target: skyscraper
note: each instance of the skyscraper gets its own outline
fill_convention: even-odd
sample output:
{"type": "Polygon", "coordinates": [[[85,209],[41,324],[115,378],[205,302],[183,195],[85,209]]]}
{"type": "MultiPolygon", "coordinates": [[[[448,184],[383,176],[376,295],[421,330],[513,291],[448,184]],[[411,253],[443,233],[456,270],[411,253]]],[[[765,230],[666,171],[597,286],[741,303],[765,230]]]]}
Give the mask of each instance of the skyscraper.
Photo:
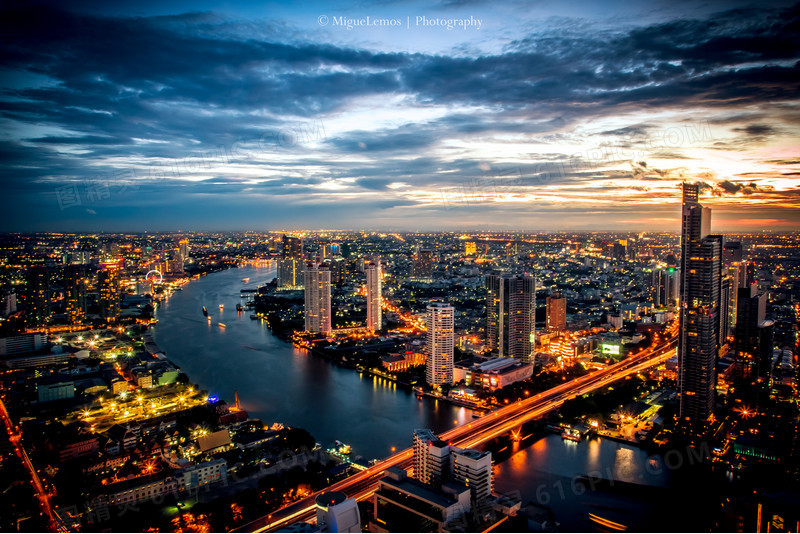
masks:
{"type": "Polygon", "coordinates": [[[46,324],[50,316],[50,299],[49,274],[46,267],[42,266],[36,266],[28,269],[27,274],[26,301],[27,308],[26,319],[28,326],[35,327],[42,326],[46,324]]]}
{"type": "Polygon", "coordinates": [[[698,422],[707,420],[713,414],[716,382],[715,366],[719,343],[722,254],[722,236],[710,234],[710,210],[699,204],[699,185],[683,183],[681,257],[681,305],[678,355],[679,359],[679,414],[682,419],[698,422]]]}
{"type": "Polygon", "coordinates": [[[680,284],[679,273],[677,267],[657,267],[652,271],[651,278],[651,296],[654,306],[658,308],[671,306],[676,304],[679,296],[679,288],[680,284]]]}
{"type": "Polygon", "coordinates": [[[427,382],[434,385],[453,384],[454,346],[454,308],[447,303],[433,302],[427,306],[426,322],[427,326],[427,350],[426,377],[427,382]]]}
{"type": "Polygon", "coordinates": [[[547,328],[549,332],[558,332],[563,331],[566,327],[566,298],[560,293],[556,292],[546,298],[547,328]]]}
{"type": "Polygon", "coordinates": [[[534,347],[535,321],[535,278],[527,274],[520,275],[487,275],[485,283],[487,292],[487,320],[486,331],[488,348],[499,357],[514,357],[527,363],[531,361],[534,347]]]}
{"type": "Polygon", "coordinates": [[[65,273],[64,282],[66,294],[66,313],[69,322],[73,324],[82,322],[85,318],[86,308],[86,291],[87,283],[84,266],[79,264],[65,266],[65,273]]]}
{"type": "Polygon", "coordinates": [[[282,239],[282,255],[279,261],[278,272],[278,288],[297,288],[301,286],[302,282],[303,248],[302,239],[293,236],[284,235],[282,239]]]}
{"type": "Polygon", "coordinates": [[[105,320],[110,321],[118,319],[120,312],[120,290],[119,267],[117,263],[102,264],[98,275],[98,290],[99,296],[100,314],[105,320]]]}
{"type": "Polygon", "coordinates": [[[738,319],[734,334],[734,398],[743,401],[752,401],[757,400],[757,386],[758,382],[765,383],[769,376],[771,369],[773,321],[766,319],[766,294],[758,294],[758,284],[752,284],[748,287],[738,289],[738,319]]]}
{"type": "Polygon", "coordinates": [[[418,249],[413,265],[413,275],[417,278],[431,278],[433,274],[434,260],[434,255],[432,250],[428,249],[418,249]]]}
{"type": "Polygon", "coordinates": [[[367,326],[370,331],[379,331],[382,326],[382,314],[381,305],[382,301],[381,292],[382,287],[381,276],[381,269],[380,260],[369,264],[365,270],[366,276],[366,285],[367,293],[366,297],[367,303],[367,326]]]}
{"type": "Polygon", "coordinates": [[[326,264],[308,263],[304,275],[305,319],[305,330],[309,332],[331,334],[332,328],[330,271],[326,264]]]}

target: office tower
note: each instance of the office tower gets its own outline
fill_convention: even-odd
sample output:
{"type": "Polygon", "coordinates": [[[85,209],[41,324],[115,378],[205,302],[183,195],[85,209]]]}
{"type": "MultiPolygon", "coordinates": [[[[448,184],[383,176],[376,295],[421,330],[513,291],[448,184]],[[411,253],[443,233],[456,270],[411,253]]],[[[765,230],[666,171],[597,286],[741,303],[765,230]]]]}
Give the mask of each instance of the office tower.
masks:
{"type": "Polygon", "coordinates": [[[102,264],[98,276],[98,287],[100,311],[101,317],[108,321],[113,321],[118,319],[120,312],[120,278],[119,267],[117,263],[110,263],[108,264],[102,264]]]}
{"type": "Polygon", "coordinates": [[[381,306],[382,302],[381,291],[382,285],[380,260],[369,264],[365,270],[366,276],[366,285],[367,293],[366,297],[367,303],[367,328],[371,331],[379,331],[382,326],[382,313],[381,306]]]}
{"type": "Polygon", "coordinates": [[[179,254],[178,258],[180,261],[182,266],[184,265],[189,256],[189,242],[187,238],[179,239],[178,247],[179,251],[178,249],[179,254]]]}
{"type": "Polygon", "coordinates": [[[758,293],[758,284],[753,284],[746,288],[738,288],[738,319],[734,334],[734,398],[743,401],[754,401],[757,393],[756,387],[759,382],[766,384],[771,372],[773,344],[772,337],[773,321],[766,319],[766,295],[758,293]]]}
{"type": "Polygon", "coordinates": [[[487,500],[491,498],[492,486],[492,455],[490,451],[483,452],[471,449],[461,449],[453,446],[450,453],[451,465],[451,478],[454,482],[462,484],[470,488],[472,501],[476,503],[487,500]]]}
{"type": "Polygon", "coordinates": [[[681,418],[696,422],[707,420],[713,414],[716,381],[715,366],[718,351],[721,273],[722,263],[722,236],[710,235],[710,210],[699,204],[699,185],[683,183],[681,255],[681,307],[678,355],[679,359],[679,413],[681,418]]]}
{"type": "Polygon", "coordinates": [[[727,276],[722,276],[720,284],[719,318],[718,343],[720,347],[726,344],[730,329],[730,314],[729,307],[731,298],[730,295],[732,291],[736,291],[736,289],[732,289],[733,282],[731,278],[727,276]]]}
{"type": "Polygon", "coordinates": [[[454,334],[454,308],[448,304],[439,302],[433,302],[427,306],[426,322],[427,326],[427,347],[426,378],[429,383],[434,385],[453,384],[454,334]]]}
{"type": "Polygon", "coordinates": [[[360,515],[356,500],[352,498],[348,498],[343,492],[333,491],[327,491],[318,495],[315,500],[316,508],[316,521],[319,532],[347,533],[361,533],[360,515]]]}
{"type": "Polygon", "coordinates": [[[413,466],[414,478],[426,484],[438,486],[449,480],[450,462],[450,447],[429,429],[415,429],[413,433],[413,466]]]}
{"type": "Polygon", "coordinates": [[[486,328],[487,344],[491,352],[499,357],[514,357],[527,363],[532,361],[534,345],[533,341],[535,332],[535,278],[527,274],[520,275],[487,275],[485,282],[487,293],[487,324],[486,328]]]}
{"type": "Polygon", "coordinates": [[[476,243],[474,242],[466,242],[465,245],[465,255],[469,256],[474,255],[475,255],[477,250],[476,243]]]}
{"type": "Polygon", "coordinates": [[[679,277],[679,270],[675,267],[660,267],[653,270],[651,274],[651,298],[656,308],[672,306],[676,304],[679,297],[679,288],[680,284],[679,277]]]}
{"type": "Polygon", "coordinates": [[[434,260],[434,255],[432,250],[428,249],[419,249],[416,256],[413,266],[413,273],[415,278],[430,278],[433,276],[434,260]]]}
{"type": "Polygon", "coordinates": [[[27,280],[26,295],[26,320],[29,327],[38,327],[47,324],[50,314],[50,301],[49,274],[46,267],[42,266],[37,266],[29,268],[26,275],[27,280]]]}
{"type": "Polygon", "coordinates": [[[308,263],[304,275],[305,319],[305,330],[309,332],[330,334],[332,330],[330,271],[326,264],[308,263]]]}
{"type": "Polygon", "coordinates": [[[299,288],[302,284],[303,248],[302,240],[296,237],[284,235],[282,239],[282,255],[279,261],[278,272],[278,288],[299,288]]]}
{"type": "Polygon", "coordinates": [[[336,256],[341,254],[340,244],[336,243],[330,243],[328,246],[328,252],[331,257],[336,256]]]}
{"type": "Polygon", "coordinates": [[[347,261],[341,256],[338,255],[331,258],[328,263],[331,274],[331,282],[336,285],[340,285],[347,282],[347,261]]]}
{"type": "Polygon", "coordinates": [[[78,264],[65,266],[65,273],[64,282],[66,294],[66,312],[68,320],[71,324],[80,323],[85,319],[86,305],[86,293],[87,283],[84,266],[78,264]]]}
{"type": "Polygon", "coordinates": [[[558,332],[563,331],[566,327],[566,298],[557,292],[551,295],[546,298],[547,314],[546,320],[548,332],[558,332]]]}

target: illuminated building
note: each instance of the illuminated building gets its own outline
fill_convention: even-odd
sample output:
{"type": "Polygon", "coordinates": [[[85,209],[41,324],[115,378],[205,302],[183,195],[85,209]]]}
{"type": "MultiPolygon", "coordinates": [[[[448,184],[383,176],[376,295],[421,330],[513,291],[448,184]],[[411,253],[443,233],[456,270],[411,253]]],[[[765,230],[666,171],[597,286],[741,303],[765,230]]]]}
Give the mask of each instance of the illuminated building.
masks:
{"type": "Polygon", "coordinates": [[[98,286],[100,310],[100,316],[109,321],[115,320],[119,317],[120,311],[120,282],[119,267],[115,262],[111,264],[103,264],[98,274],[98,286]]]}
{"type": "Polygon", "coordinates": [[[465,255],[470,256],[475,255],[477,250],[476,243],[474,242],[466,242],[465,245],[465,255]]]}
{"type": "Polygon", "coordinates": [[[453,384],[454,338],[454,308],[447,303],[433,302],[427,306],[426,322],[427,326],[427,346],[426,379],[428,383],[435,385],[453,384]]]}
{"type": "Polygon", "coordinates": [[[293,289],[298,288],[302,285],[303,244],[300,238],[288,235],[284,235],[282,239],[282,255],[279,261],[278,272],[278,287],[285,289],[293,289]]]}
{"type": "Polygon", "coordinates": [[[317,525],[321,532],[350,533],[361,533],[360,515],[356,500],[352,498],[347,498],[346,494],[336,491],[326,491],[318,495],[315,500],[317,525]]]}
{"type": "Polygon", "coordinates": [[[680,418],[695,421],[705,421],[712,415],[714,407],[716,378],[715,369],[719,341],[722,255],[722,236],[710,234],[710,210],[699,204],[699,185],[683,183],[681,257],[681,310],[678,354],[679,358],[679,372],[678,389],[680,418]]]}
{"type": "Polygon", "coordinates": [[[178,247],[179,251],[179,256],[178,258],[180,262],[182,268],[189,256],[189,242],[187,238],[179,239],[178,247]]]}
{"type": "Polygon", "coordinates": [[[511,357],[530,363],[533,353],[535,334],[535,280],[533,276],[526,274],[512,276],[487,275],[485,282],[487,293],[487,322],[486,327],[487,345],[490,351],[499,357],[511,357]]]}
{"type": "Polygon", "coordinates": [[[331,287],[330,283],[331,273],[326,264],[308,263],[304,275],[305,319],[305,330],[309,332],[330,334],[332,330],[331,295],[331,287]]]}
{"type": "Polygon", "coordinates": [[[36,266],[28,269],[27,274],[26,302],[27,308],[26,320],[28,325],[32,327],[36,327],[46,325],[50,316],[50,300],[49,275],[45,266],[36,266]]]}
{"type": "Polygon", "coordinates": [[[653,270],[651,274],[651,298],[655,307],[666,307],[675,305],[678,301],[680,284],[679,269],[675,267],[660,267],[653,270]]]}
{"type": "Polygon", "coordinates": [[[436,486],[446,482],[449,477],[450,447],[429,429],[415,429],[413,433],[413,470],[415,478],[423,483],[436,486]]]}
{"type": "Polygon", "coordinates": [[[380,331],[382,324],[382,313],[381,306],[382,302],[381,291],[382,286],[381,275],[381,266],[379,261],[369,263],[365,271],[366,275],[367,322],[367,328],[371,331],[380,331]]]}
{"type": "Polygon", "coordinates": [[[764,383],[768,380],[771,368],[773,351],[773,342],[772,335],[774,322],[766,319],[766,294],[759,294],[757,284],[752,284],[747,288],[738,289],[738,319],[734,334],[734,390],[735,398],[742,401],[757,401],[757,387],[759,382],[764,383]]]}
{"type": "Polygon", "coordinates": [[[518,381],[524,380],[531,377],[533,372],[533,363],[525,363],[515,359],[505,358],[497,358],[470,366],[466,371],[465,381],[467,386],[479,387],[487,389],[494,389],[501,388],[518,381]]]}
{"type": "Polygon", "coordinates": [[[566,297],[565,297],[559,293],[555,293],[546,298],[547,314],[546,324],[549,332],[558,332],[563,331],[566,327],[566,297]]]}
{"type": "Polygon", "coordinates": [[[418,249],[413,265],[413,276],[417,278],[431,279],[433,275],[434,257],[433,251],[429,249],[418,249]]]}
{"type": "Polygon", "coordinates": [[[223,458],[203,462],[183,468],[175,473],[179,490],[187,491],[208,485],[217,482],[221,482],[227,480],[227,461],[223,458]]]}
{"type": "Polygon", "coordinates": [[[336,285],[339,285],[347,282],[347,261],[341,256],[333,256],[328,262],[331,273],[331,282],[336,285]]]}
{"type": "Polygon", "coordinates": [[[67,265],[65,269],[66,310],[68,321],[73,324],[82,322],[85,318],[86,308],[86,292],[87,282],[84,267],[81,265],[67,265]]]}
{"type": "Polygon", "coordinates": [[[451,464],[451,475],[453,482],[467,486],[470,490],[473,503],[485,501],[491,498],[492,488],[492,455],[490,451],[481,452],[476,450],[453,447],[450,454],[451,464]]]}

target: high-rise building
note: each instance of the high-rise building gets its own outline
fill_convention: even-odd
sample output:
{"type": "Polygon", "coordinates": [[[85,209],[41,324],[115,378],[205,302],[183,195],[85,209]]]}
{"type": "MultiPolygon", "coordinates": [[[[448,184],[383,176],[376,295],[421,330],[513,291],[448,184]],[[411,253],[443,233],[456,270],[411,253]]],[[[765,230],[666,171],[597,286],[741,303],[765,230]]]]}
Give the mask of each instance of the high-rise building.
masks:
{"type": "Polygon", "coordinates": [[[417,278],[430,278],[433,276],[434,260],[434,255],[433,250],[427,249],[419,249],[416,254],[413,266],[413,276],[417,278]]]}
{"type": "Polygon", "coordinates": [[[330,271],[326,264],[308,263],[304,275],[305,321],[305,330],[309,332],[331,334],[332,328],[330,271]]]}
{"type": "Polygon", "coordinates": [[[469,487],[471,492],[471,498],[474,503],[488,500],[492,493],[492,455],[490,451],[483,452],[471,449],[461,449],[453,446],[450,453],[451,467],[451,480],[469,487]]]}
{"type": "Polygon", "coordinates": [[[335,285],[339,285],[347,282],[347,261],[342,256],[338,255],[331,258],[328,263],[331,273],[331,282],[335,285]]]}
{"type": "Polygon", "coordinates": [[[428,383],[435,385],[453,384],[454,348],[454,308],[447,303],[433,302],[427,306],[426,322],[427,326],[427,347],[426,378],[428,383]]]}
{"type": "Polygon", "coordinates": [[[720,347],[726,344],[730,328],[730,314],[729,307],[731,299],[730,295],[732,291],[736,291],[736,289],[732,289],[733,282],[731,278],[727,276],[722,276],[720,283],[719,319],[718,340],[718,344],[720,347]]]}
{"type": "Polygon", "coordinates": [[[487,323],[486,328],[487,344],[490,351],[500,357],[514,357],[527,363],[532,361],[535,330],[535,278],[527,274],[520,275],[487,275],[485,282],[487,293],[487,323]]]}
{"type": "Polygon", "coordinates": [[[367,303],[367,328],[371,331],[379,331],[382,326],[382,312],[381,308],[382,300],[381,292],[382,288],[380,260],[369,264],[365,270],[366,276],[366,287],[367,293],[366,297],[367,303]]]}
{"type": "Polygon", "coordinates": [[[477,249],[476,242],[472,241],[465,243],[465,255],[470,256],[475,255],[477,251],[477,249]]]}
{"type": "Polygon", "coordinates": [[[765,384],[770,375],[773,346],[772,335],[773,321],[766,319],[766,294],[758,294],[758,284],[753,284],[746,288],[738,289],[738,319],[734,334],[734,398],[743,401],[751,401],[756,400],[758,382],[765,384]]]}
{"type": "Polygon", "coordinates": [[[547,316],[546,318],[547,328],[549,332],[558,332],[563,331],[566,327],[566,298],[560,293],[557,292],[547,297],[546,302],[547,309],[546,310],[547,316]]]}
{"type": "Polygon", "coordinates": [[[119,265],[115,263],[102,264],[98,276],[98,290],[99,296],[100,314],[105,320],[110,321],[118,319],[120,312],[120,280],[119,265]]]}
{"type": "Polygon", "coordinates": [[[710,210],[699,204],[699,185],[684,183],[683,188],[681,255],[681,307],[678,355],[679,361],[679,414],[682,419],[698,422],[706,421],[713,414],[716,382],[715,367],[719,344],[722,254],[722,236],[710,234],[710,210]]]}
{"type": "Polygon", "coordinates": [[[415,429],[413,433],[413,462],[414,478],[426,484],[438,486],[449,480],[450,462],[450,446],[433,433],[431,429],[415,429]]]}
{"type": "Polygon", "coordinates": [[[680,280],[678,267],[660,267],[653,270],[651,276],[651,296],[654,306],[658,308],[672,306],[676,305],[679,297],[680,280]]]}
{"type": "Polygon", "coordinates": [[[82,322],[85,318],[86,310],[86,303],[87,281],[84,266],[79,264],[65,266],[65,273],[64,282],[66,294],[66,313],[69,322],[73,324],[82,322]]]}
{"type": "Polygon", "coordinates": [[[282,253],[278,267],[278,288],[290,289],[299,288],[302,284],[303,279],[302,268],[304,263],[303,258],[303,244],[300,238],[288,235],[284,235],[282,239],[282,253]]]}
{"type": "Polygon", "coordinates": [[[177,258],[180,262],[182,269],[189,256],[189,242],[187,238],[181,238],[178,243],[178,258],[177,258]]]}
{"type": "Polygon", "coordinates": [[[50,303],[49,274],[46,267],[42,266],[35,266],[27,270],[26,304],[27,308],[26,317],[27,324],[32,327],[38,327],[47,324],[51,313],[50,303]]]}

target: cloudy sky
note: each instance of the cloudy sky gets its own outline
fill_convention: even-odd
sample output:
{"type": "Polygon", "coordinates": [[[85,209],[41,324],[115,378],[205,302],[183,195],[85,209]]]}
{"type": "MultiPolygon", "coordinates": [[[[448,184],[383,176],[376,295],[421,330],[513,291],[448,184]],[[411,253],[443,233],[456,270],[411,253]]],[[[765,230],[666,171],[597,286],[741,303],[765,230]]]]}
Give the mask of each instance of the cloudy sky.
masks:
{"type": "Polygon", "coordinates": [[[521,1],[443,0],[439,3],[393,2],[245,2],[197,0],[106,2],[87,0],[73,2],[5,3],[0,14],[0,180],[3,196],[0,231],[283,229],[351,228],[412,230],[475,229],[678,231],[680,181],[702,181],[704,203],[713,208],[713,231],[800,230],[800,4],[769,1],[521,1]]]}

